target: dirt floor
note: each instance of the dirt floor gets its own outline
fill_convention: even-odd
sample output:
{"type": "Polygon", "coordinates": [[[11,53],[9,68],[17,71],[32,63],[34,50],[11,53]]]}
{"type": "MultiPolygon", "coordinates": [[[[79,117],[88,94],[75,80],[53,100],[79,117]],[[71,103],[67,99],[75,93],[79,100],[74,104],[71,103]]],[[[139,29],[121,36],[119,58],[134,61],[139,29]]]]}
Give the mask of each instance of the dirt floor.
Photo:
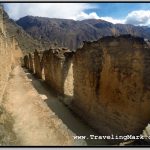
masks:
{"type": "Polygon", "coordinates": [[[79,145],[86,145],[86,142],[83,140],[74,140],[72,137],[76,135],[69,129],[67,127],[48,106],[44,101],[44,97],[39,95],[35,88],[33,86],[31,82],[32,80],[28,78],[26,74],[23,69],[19,66],[18,66],[16,67],[15,67],[10,76],[9,82],[8,82],[2,103],[2,105],[6,111],[10,114],[13,120],[13,132],[15,133],[17,140],[19,144],[19,145],[40,146],[38,145],[50,146],[79,145]]]}

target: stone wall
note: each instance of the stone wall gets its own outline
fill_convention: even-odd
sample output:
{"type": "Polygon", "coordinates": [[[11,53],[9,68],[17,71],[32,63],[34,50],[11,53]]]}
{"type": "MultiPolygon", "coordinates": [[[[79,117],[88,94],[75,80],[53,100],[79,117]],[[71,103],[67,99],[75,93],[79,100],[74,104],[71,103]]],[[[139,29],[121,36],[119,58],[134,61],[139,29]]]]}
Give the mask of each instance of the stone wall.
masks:
{"type": "Polygon", "coordinates": [[[36,50],[35,49],[34,56],[34,64],[35,74],[38,78],[42,79],[42,70],[43,66],[42,65],[44,64],[41,63],[42,57],[43,56],[42,53],[41,53],[36,50]]]}
{"type": "MultiPolygon", "coordinates": [[[[30,69],[28,70],[32,73],[35,73],[35,70],[34,61],[36,61],[38,60],[34,60],[34,55],[31,53],[27,54],[24,56],[24,62],[22,63],[22,67],[24,67],[28,69],[30,69]]],[[[36,68],[36,74],[39,73],[37,72],[38,68],[36,68]]],[[[38,61],[38,62],[39,62],[40,61],[38,61]]],[[[37,66],[36,65],[36,67],[37,67],[37,66]]],[[[39,67],[39,66],[38,65],[38,67],[39,67]]]]}
{"type": "Polygon", "coordinates": [[[73,65],[74,85],[74,99],[72,105],[76,112],[86,120],[91,125],[95,128],[101,133],[105,135],[118,134],[122,135],[131,134],[135,135],[141,133],[142,130],[149,121],[150,119],[150,88],[149,90],[150,82],[150,50],[147,46],[143,39],[139,38],[134,38],[130,36],[121,36],[116,38],[112,37],[107,37],[100,40],[96,42],[90,43],[85,43],[82,49],[78,49],[74,57],[73,65]]]}
{"type": "Polygon", "coordinates": [[[71,52],[66,49],[51,49],[49,50],[44,52],[43,57],[43,64],[45,76],[45,80],[54,90],[59,92],[60,94],[64,94],[67,96],[68,96],[72,97],[73,93],[73,77],[72,62],[72,58],[73,52],[71,52]]]}
{"type": "Polygon", "coordinates": [[[34,62],[33,64],[34,59],[34,55],[30,53],[29,54],[29,58],[28,56],[29,60],[29,69],[31,73],[34,73],[35,72],[34,67],[34,62]]]}
{"type": "Polygon", "coordinates": [[[57,48],[44,51],[43,56],[39,56],[39,52],[34,52],[34,60],[35,72],[37,72],[41,79],[43,72],[45,81],[47,83],[56,91],[64,95],[64,97],[68,96],[69,99],[64,99],[65,103],[69,104],[71,109],[85,120],[101,134],[106,135],[116,134],[120,135],[133,134],[140,134],[150,119],[150,100],[149,102],[150,94],[150,50],[148,46],[142,38],[131,37],[129,34],[125,36],[113,37],[106,37],[94,42],[84,42],[84,46],[73,53],[66,49],[57,48]]]}

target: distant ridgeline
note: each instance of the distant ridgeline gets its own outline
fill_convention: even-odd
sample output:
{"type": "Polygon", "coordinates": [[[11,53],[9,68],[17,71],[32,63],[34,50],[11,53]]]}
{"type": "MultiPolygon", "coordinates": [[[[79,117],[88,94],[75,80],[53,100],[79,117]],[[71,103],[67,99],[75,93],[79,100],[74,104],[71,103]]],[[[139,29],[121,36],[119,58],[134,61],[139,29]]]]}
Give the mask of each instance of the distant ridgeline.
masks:
{"type": "Polygon", "coordinates": [[[47,48],[48,48],[47,44],[49,43],[50,44],[54,43],[58,45],[60,47],[66,47],[73,51],[74,51],[78,48],[83,46],[83,41],[93,41],[97,40],[102,37],[107,36],[116,36],[128,34],[132,34],[131,35],[145,38],[150,39],[150,27],[142,26],[136,26],[129,24],[114,24],[110,22],[104,21],[106,20],[96,19],[88,19],[80,21],[76,21],[71,19],[62,19],[54,18],[40,17],[30,16],[26,16],[16,21],[16,23],[24,29],[31,36],[36,39],[40,40],[44,45],[44,42],[47,48]]]}
{"type": "Polygon", "coordinates": [[[149,43],[142,38],[136,37],[129,35],[123,35],[118,37],[110,36],[105,37],[93,42],[84,42],[83,47],[74,52],[72,52],[64,48],[56,48],[41,52],[36,50],[34,53],[30,53],[24,57],[24,66],[39,78],[44,80],[47,84],[63,97],[60,99],[102,135],[126,135],[128,134],[137,135],[141,134],[143,130],[150,120],[150,52],[149,43]]]}

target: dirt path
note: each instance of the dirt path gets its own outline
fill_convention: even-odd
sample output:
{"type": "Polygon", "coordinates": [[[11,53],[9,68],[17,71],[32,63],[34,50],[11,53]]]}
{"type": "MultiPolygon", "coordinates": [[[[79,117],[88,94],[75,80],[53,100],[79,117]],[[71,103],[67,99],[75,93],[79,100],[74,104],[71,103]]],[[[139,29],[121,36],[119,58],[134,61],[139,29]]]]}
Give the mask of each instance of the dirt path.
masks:
{"type": "MultiPolygon", "coordinates": [[[[60,101],[57,99],[59,98],[52,90],[49,86],[47,86],[43,80],[39,80],[36,78],[25,69],[26,74],[29,79],[34,87],[36,89],[43,99],[48,105],[51,109],[63,122],[63,123],[67,125],[67,127],[77,135],[82,136],[90,137],[90,135],[97,135],[99,134],[90,127],[83,121],[78,117],[66,106],[60,101]]],[[[95,140],[88,138],[86,141],[88,145],[108,145],[109,143],[105,140],[95,140]]]]}
{"type": "Polygon", "coordinates": [[[47,105],[39,95],[35,89],[33,87],[31,83],[31,80],[29,80],[21,67],[17,66],[13,71],[11,74],[6,90],[4,96],[3,105],[7,112],[11,114],[14,121],[13,129],[16,135],[19,140],[21,145],[58,145],[56,146],[62,145],[60,146],[67,145],[86,145],[85,141],[81,140],[73,140],[73,135],[75,135],[72,131],[68,129],[66,125],[61,121],[47,105]]]}

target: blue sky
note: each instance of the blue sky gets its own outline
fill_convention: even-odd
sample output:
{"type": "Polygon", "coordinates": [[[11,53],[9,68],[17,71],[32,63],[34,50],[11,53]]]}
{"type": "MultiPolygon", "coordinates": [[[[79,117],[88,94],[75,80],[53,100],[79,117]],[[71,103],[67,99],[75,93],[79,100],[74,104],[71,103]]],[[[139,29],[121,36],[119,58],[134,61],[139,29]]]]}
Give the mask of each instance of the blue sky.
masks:
{"type": "Polygon", "coordinates": [[[135,10],[150,10],[150,3],[98,3],[94,4],[94,3],[92,4],[91,2],[91,5],[94,5],[98,8],[96,9],[86,10],[87,13],[89,13],[93,11],[94,11],[100,16],[109,16],[120,19],[125,18],[123,17],[127,16],[128,13],[135,10]]]}
{"type": "Polygon", "coordinates": [[[8,13],[10,17],[14,19],[18,19],[27,15],[40,16],[44,17],[57,18],[61,18],[78,20],[89,19],[101,19],[114,23],[125,23],[137,25],[141,25],[150,26],[150,3],[5,3],[5,9],[8,13]]]}
{"type": "Polygon", "coordinates": [[[87,13],[89,13],[93,11],[94,11],[100,16],[110,16],[114,18],[121,19],[122,19],[128,15],[128,13],[132,12],[130,11],[141,10],[150,10],[150,3],[100,3],[92,4],[91,2],[91,5],[94,5],[98,8],[96,9],[86,10],[87,13]]]}

